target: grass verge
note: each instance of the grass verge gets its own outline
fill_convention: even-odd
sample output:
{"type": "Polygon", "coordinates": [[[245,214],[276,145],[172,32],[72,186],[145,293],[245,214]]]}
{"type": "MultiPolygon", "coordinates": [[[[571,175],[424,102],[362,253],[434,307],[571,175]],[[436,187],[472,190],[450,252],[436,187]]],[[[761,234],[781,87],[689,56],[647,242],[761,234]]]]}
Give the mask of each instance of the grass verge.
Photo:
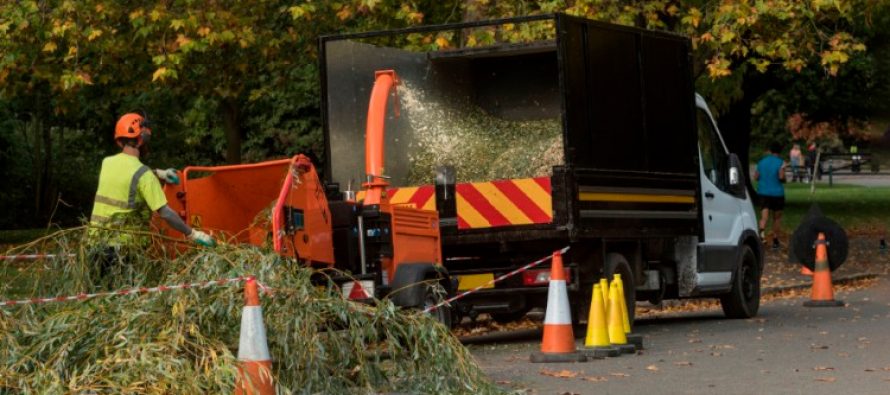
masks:
{"type": "Polygon", "coordinates": [[[817,185],[814,193],[810,193],[810,185],[798,184],[786,184],[786,204],[782,227],[789,234],[798,226],[812,204],[817,202],[824,215],[836,221],[851,234],[883,234],[890,223],[890,187],[868,187],[836,184],[831,187],[822,184],[817,185]]]}

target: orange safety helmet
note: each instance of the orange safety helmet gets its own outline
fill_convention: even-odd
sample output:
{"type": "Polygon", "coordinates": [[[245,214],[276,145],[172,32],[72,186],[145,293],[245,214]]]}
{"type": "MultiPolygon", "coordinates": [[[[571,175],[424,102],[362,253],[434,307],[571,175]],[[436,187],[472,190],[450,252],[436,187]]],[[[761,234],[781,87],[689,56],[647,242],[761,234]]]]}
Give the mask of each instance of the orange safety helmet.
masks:
{"type": "Polygon", "coordinates": [[[121,116],[116,125],[114,138],[116,142],[119,138],[138,138],[137,147],[141,146],[145,142],[151,137],[151,130],[146,126],[147,122],[143,116],[135,113],[128,113],[122,116],[121,116]]]}

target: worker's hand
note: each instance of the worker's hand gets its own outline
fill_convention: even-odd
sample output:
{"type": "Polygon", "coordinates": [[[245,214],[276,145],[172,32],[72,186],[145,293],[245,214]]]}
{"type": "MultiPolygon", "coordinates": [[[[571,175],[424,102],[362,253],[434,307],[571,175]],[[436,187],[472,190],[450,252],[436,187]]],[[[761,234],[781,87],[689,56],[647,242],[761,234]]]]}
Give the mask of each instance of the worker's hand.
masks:
{"type": "Polygon", "coordinates": [[[172,168],[166,169],[155,169],[154,172],[159,179],[169,184],[178,185],[180,181],[178,176],[176,170],[172,168]]]}
{"type": "Polygon", "coordinates": [[[216,245],[215,240],[208,234],[199,230],[193,229],[191,234],[188,237],[195,242],[200,245],[207,247],[212,247],[216,245]]]}

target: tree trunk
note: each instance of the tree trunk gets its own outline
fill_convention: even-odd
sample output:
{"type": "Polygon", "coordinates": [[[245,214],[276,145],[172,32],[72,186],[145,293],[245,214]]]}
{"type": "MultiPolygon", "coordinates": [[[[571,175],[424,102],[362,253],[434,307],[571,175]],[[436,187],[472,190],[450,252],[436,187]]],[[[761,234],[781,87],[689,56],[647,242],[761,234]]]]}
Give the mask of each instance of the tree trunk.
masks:
{"type": "Polygon", "coordinates": [[[223,121],[223,125],[226,138],[226,162],[229,164],[237,164],[241,163],[241,156],[242,136],[239,124],[239,110],[235,99],[224,99],[220,105],[220,110],[223,121]]]}
{"type": "Polygon", "coordinates": [[[776,88],[777,79],[773,78],[769,75],[749,72],[743,84],[744,96],[731,104],[728,111],[720,116],[717,122],[729,151],[738,155],[747,181],[749,192],[754,193],[752,181],[749,172],[750,155],[749,151],[750,147],[752,118],[751,110],[754,103],[772,87],[776,88]]]}
{"type": "Polygon", "coordinates": [[[52,127],[33,117],[25,127],[33,137],[33,161],[34,167],[32,171],[34,179],[34,216],[31,220],[33,226],[44,225],[50,218],[55,197],[55,189],[53,183],[53,150],[52,127]]]}

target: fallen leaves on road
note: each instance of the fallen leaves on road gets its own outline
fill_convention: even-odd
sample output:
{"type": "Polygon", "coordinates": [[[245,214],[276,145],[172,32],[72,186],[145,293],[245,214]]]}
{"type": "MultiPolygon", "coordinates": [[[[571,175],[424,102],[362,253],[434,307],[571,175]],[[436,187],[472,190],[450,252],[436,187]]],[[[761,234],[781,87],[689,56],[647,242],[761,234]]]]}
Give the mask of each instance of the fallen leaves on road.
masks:
{"type": "Polygon", "coordinates": [[[519,320],[503,324],[497,322],[492,319],[480,319],[473,323],[458,325],[451,332],[457,337],[477,336],[500,332],[506,332],[533,329],[538,328],[542,326],[542,322],[534,320],[528,317],[525,317],[519,320]]]}
{"type": "Polygon", "coordinates": [[[813,368],[813,370],[818,371],[831,371],[836,369],[833,367],[821,366],[817,366],[813,368]]]}
{"type": "Polygon", "coordinates": [[[693,364],[692,362],[686,361],[678,361],[674,362],[674,365],[681,366],[692,366],[693,364]]]}
{"type": "Polygon", "coordinates": [[[604,382],[608,381],[608,378],[603,376],[586,376],[582,378],[582,379],[586,381],[595,382],[604,382]]]}
{"type": "Polygon", "coordinates": [[[630,374],[619,372],[613,372],[608,374],[610,375],[610,376],[622,378],[626,378],[631,376],[630,374]]]}
{"type": "Polygon", "coordinates": [[[733,345],[729,344],[722,344],[718,345],[710,345],[709,347],[712,349],[733,349],[737,348],[733,345]]]}
{"type": "Polygon", "coordinates": [[[561,371],[550,370],[545,368],[540,371],[540,374],[547,376],[553,377],[564,378],[573,378],[577,377],[580,373],[578,372],[567,370],[559,370],[561,371]]]}
{"type": "Polygon", "coordinates": [[[650,365],[646,367],[646,370],[653,371],[653,372],[658,371],[659,371],[659,368],[655,365],[650,365]]]}
{"type": "Polygon", "coordinates": [[[833,381],[834,383],[837,379],[834,377],[818,377],[820,378],[816,378],[815,381],[832,383],[833,381]]]}

